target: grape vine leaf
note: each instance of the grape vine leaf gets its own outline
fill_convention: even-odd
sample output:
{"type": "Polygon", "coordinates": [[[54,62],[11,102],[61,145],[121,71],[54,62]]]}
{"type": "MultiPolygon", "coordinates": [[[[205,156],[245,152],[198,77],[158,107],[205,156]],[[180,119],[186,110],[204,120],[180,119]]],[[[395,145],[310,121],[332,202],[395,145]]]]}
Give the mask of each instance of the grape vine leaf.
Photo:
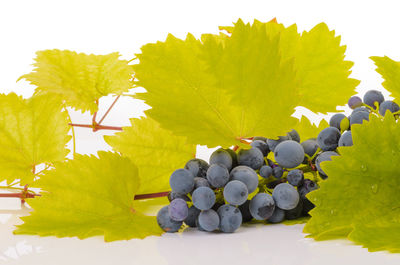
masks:
{"type": "Polygon", "coordinates": [[[228,147],[235,145],[247,146],[241,143],[241,139],[258,135],[262,135],[273,138],[279,135],[283,135],[295,125],[296,119],[291,116],[297,103],[296,92],[295,73],[291,62],[281,62],[279,54],[279,37],[269,38],[264,28],[246,25],[239,20],[236,24],[231,37],[208,35],[202,38],[203,42],[189,34],[185,40],[180,40],[169,34],[165,42],[158,42],[154,44],[148,44],[142,47],[142,53],[136,56],[141,62],[133,67],[138,80],[137,84],[145,88],[148,92],[136,95],[143,100],[153,108],[145,112],[160,123],[162,127],[170,129],[177,135],[187,136],[190,143],[207,145],[211,147],[219,146],[228,147]]]}
{"type": "Polygon", "coordinates": [[[296,52],[295,68],[297,69],[297,74],[300,86],[299,90],[301,105],[315,112],[322,112],[335,111],[337,105],[341,103],[345,104],[353,94],[360,81],[349,77],[353,63],[349,61],[344,61],[346,46],[340,46],[340,36],[335,37],[335,31],[330,31],[325,23],[320,23],[308,32],[303,32],[296,52]]]}
{"type": "Polygon", "coordinates": [[[19,179],[21,185],[28,184],[34,180],[35,174],[33,171],[34,166],[44,163],[51,163],[64,160],[69,151],[66,148],[66,144],[71,138],[68,134],[69,129],[67,113],[62,110],[60,102],[46,95],[36,95],[28,99],[24,99],[14,93],[7,94],[0,94],[0,149],[4,151],[0,155],[0,181],[5,180],[9,183],[19,179]]]}
{"type": "Polygon", "coordinates": [[[305,227],[304,231],[317,240],[322,240],[341,237],[347,237],[351,240],[366,247],[371,251],[386,250],[393,252],[400,252],[400,243],[399,239],[400,229],[400,196],[398,188],[400,184],[400,178],[398,178],[398,165],[400,161],[400,142],[396,140],[400,132],[400,124],[394,120],[393,115],[386,115],[383,119],[372,115],[368,123],[352,126],[353,146],[339,148],[340,156],[333,157],[331,161],[322,162],[322,167],[329,177],[326,181],[322,181],[319,189],[310,193],[308,197],[317,207],[310,212],[312,217],[305,227]]]}
{"type": "Polygon", "coordinates": [[[151,235],[161,235],[162,231],[157,224],[156,217],[146,215],[138,209],[143,209],[143,204],[137,209],[134,197],[139,188],[138,168],[129,160],[115,153],[107,152],[98,152],[98,157],[77,154],[74,159],[56,164],[56,168],[48,172],[37,181],[35,186],[43,189],[42,196],[27,201],[33,210],[29,215],[21,218],[25,223],[18,225],[15,234],[27,234],[45,236],[70,237],[76,237],[83,239],[91,236],[104,235],[105,241],[126,240],[134,238],[144,238],[151,235]]]}
{"type": "MultiPolygon", "coordinates": [[[[282,58],[283,61],[294,59],[294,68],[296,71],[296,78],[298,86],[298,95],[300,102],[297,103],[315,112],[321,112],[336,111],[336,107],[339,102],[347,102],[348,98],[353,95],[356,87],[360,81],[349,77],[353,63],[349,61],[344,61],[346,46],[340,46],[340,36],[335,36],[335,31],[330,31],[328,27],[324,22],[317,25],[309,31],[305,31],[301,34],[298,33],[297,26],[294,24],[288,27],[273,21],[266,23],[255,20],[254,25],[260,27],[264,25],[268,35],[272,37],[278,36],[280,40],[279,44],[282,58]],[[325,94],[322,100],[320,94],[325,94]]],[[[232,30],[232,27],[221,27],[221,29],[232,30]]]]}
{"type": "Polygon", "coordinates": [[[112,136],[104,136],[105,140],[114,150],[131,159],[138,168],[141,182],[140,193],[146,193],[161,192],[170,190],[169,183],[169,177],[173,171],[184,166],[186,162],[195,156],[196,145],[186,143],[186,137],[178,136],[173,135],[170,131],[161,128],[157,122],[150,118],[131,119],[132,126],[124,127],[122,132],[119,132],[112,136]]]}
{"type": "Polygon", "coordinates": [[[371,57],[371,58],[375,63],[377,67],[376,71],[384,78],[384,82],[382,84],[384,88],[391,92],[393,96],[396,100],[400,98],[400,62],[395,61],[386,56],[382,57],[373,56],[375,57],[371,57]]]}
{"type": "Polygon", "coordinates": [[[96,102],[100,97],[115,94],[119,95],[133,87],[133,69],[128,61],[119,59],[120,53],[112,53],[105,55],[99,55],[79,53],[67,50],[61,50],[55,49],[39,51],[38,50],[34,65],[35,67],[33,71],[20,77],[20,79],[25,79],[37,87],[36,93],[45,94],[51,94],[59,96],[65,101],[67,105],[83,112],[88,110],[92,113],[98,110],[98,106],[96,102]]]}
{"type": "Polygon", "coordinates": [[[304,116],[303,115],[300,119],[299,123],[292,129],[295,129],[299,134],[302,142],[303,141],[304,141],[311,138],[315,138],[318,136],[319,132],[323,130],[325,128],[329,127],[329,126],[328,122],[324,119],[321,120],[318,125],[313,124],[309,119],[304,116]]]}

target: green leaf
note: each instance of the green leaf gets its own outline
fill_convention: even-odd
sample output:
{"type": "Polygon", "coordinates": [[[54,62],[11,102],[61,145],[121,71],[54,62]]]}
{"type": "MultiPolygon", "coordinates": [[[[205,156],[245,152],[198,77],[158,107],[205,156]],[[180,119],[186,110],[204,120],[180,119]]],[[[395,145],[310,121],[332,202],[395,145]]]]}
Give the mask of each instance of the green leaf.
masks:
{"type": "Polygon", "coordinates": [[[376,71],[380,74],[381,74],[384,81],[382,84],[385,89],[386,89],[393,94],[392,95],[395,99],[399,99],[400,97],[400,62],[395,61],[386,56],[382,57],[378,57],[374,56],[375,57],[371,57],[371,58],[375,63],[377,67],[376,71]]]}
{"type": "Polygon", "coordinates": [[[197,144],[204,144],[210,147],[220,146],[227,147],[234,145],[241,145],[240,139],[260,135],[272,138],[287,133],[296,122],[296,118],[291,117],[297,102],[295,83],[295,74],[289,62],[281,63],[279,56],[279,38],[268,38],[266,31],[254,26],[245,25],[240,21],[235,25],[235,29],[230,38],[223,36],[219,38],[215,35],[203,37],[203,42],[196,39],[190,33],[184,41],[169,35],[166,41],[153,44],[148,44],[142,47],[142,54],[137,55],[140,62],[135,68],[138,84],[146,89],[148,93],[138,95],[139,99],[143,99],[153,108],[145,112],[151,117],[159,122],[162,127],[170,129],[177,135],[187,136],[189,142],[197,144]]]}
{"type": "Polygon", "coordinates": [[[330,31],[325,23],[320,23],[308,32],[305,31],[300,35],[295,24],[288,27],[278,23],[274,22],[263,23],[259,21],[255,20],[254,25],[261,28],[265,26],[267,33],[270,37],[280,37],[279,45],[283,61],[294,59],[294,68],[297,72],[298,96],[299,104],[315,112],[320,112],[335,111],[338,104],[347,102],[348,98],[353,95],[356,87],[359,83],[359,81],[348,77],[353,63],[349,61],[344,61],[346,46],[340,46],[340,36],[336,37],[334,31],[330,31]],[[322,93],[325,97],[320,97],[322,93]]]}
{"type": "Polygon", "coordinates": [[[19,179],[22,186],[33,181],[35,176],[33,172],[34,166],[44,163],[51,163],[64,160],[68,152],[66,145],[70,138],[67,134],[69,130],[67,115],[62,109],[60,102],[51,97],[44,95],[38,95],[28,99],[24,99],[16,94],[12,93],[7,95],[0,93],[0,151],[0,181],[5,180],[9,183],[19,179]]]}
{"type": "Polygon", "coordinates": [[[165,42],[159,42],[142,46],[142,53],[136,56],[140,61],[134,68],[139,85],[146,89],[147,93],[136,95],[152,107],[146,113],[160,123],[162,127],[170,129],[177,135],[187,136],[189,142],[213,147],[217,146],[228,147],[235,145],[247,146],[242,143],[242,139],[258,135],[274,138],[291,130],[298,122],[292,116],[295,107],[302,105],[314,111],[326,111],[335,110],[338,103],[347,101],[360,81],[348,78],[352,63],[344,60],[345,46],[340,46],[340,39],[324,24],[319,24],[309,32],[300,35],[295,24],[287,28],[275,22],[263,23],[256,21],[252,25],[245,24],[240,20],[231,27],[219,27],[232,35],[222,34],[218,35],[204,34],[199,41],[190,33],[184,41],[169,35],[165,42]],[[321,94],[325,95],[324,100],[319,100],[321,94]]]}
{"type": "Polygon", "coordinates": [[[399,230],[400,226],[400,197],[399,193],[400,181],[398,174],[398,165],[400,161],[400,142],[396,140],[400,132],[400,126],[391,114],[382,118],[371,115],[368,123],[352,126],[353,146],[339,148],[340,156],[333,157],[331,161],[322,162],[323,169],[330,178],[320,183],[320,189],[310,193],[308,197],[317,207],[310,212],[312,217],[305,227],[304,231],[314,238],[318,240],[340,237],[346,237],[368,248],[372,251],[381,250],[388,250],[394,252],[400,252],[399,230]]]}
{"type": "Polygon", "coordinates": [[[99,152],[97,157],[77,154],[74,160],[56,164],[56,169],[48,172],[36,182],[36,186],[44,190],[42,196],[28,201],[33,210],[30,215],[21,218],[25,223],[18,225],[15,234],[27,234],[45,236],[70,237],[77,237],[81,239],[97,235],[104,235],[105,241],[126,240],[133,238],[144,238],[151,235],[162,235],[162,230],[158,227],[155,216],[148,216],[139,211],[144,206],[136,207],[134,197],[139,188],[139,181],[137,168],[128,158],[124,158],[117,154],[108,152],[99,152]]]}
{"type": "Polygon", "coordinates": [[[37,52],[33,72],[22,76],[20,79],[25,79],[37,87],[36,93],[57,95],[66,101],[67,105],[83,112],[88,110],[92,113],[99,109],[95,101],[101,97],[111,94],[117,94],[119,95],[133,87],[133,83],[132,79],[133,73],[133,68],[128,61],[119,59],[120,53],[111,53],[107,55],[89,55],[66,50],[46,50],[37,52]]]}
{"type": "Polygon", "coordinates": [[[323,130],[325,128],[329,127],[329,126],[328,122],[324,119],[321,120],[317,126],[313,123],[311,123],[309,119],[304,116],[302,116],[299,123],[292,129],[294,129],[298,132],[301,138],[301,142],[311,138],[315,138],[318,136],[319,132],[323,130]]]}
{"type": "Polygon", "coordinates": [[[144,118],[140,119],[131,119],[132,126],[128,127],[124,127],[122,132],[117,133],[113,136],[105,136],[105,141],[112,146],[114,150],[131,159],[138,168],[141,182],[140,193],[146,193],[160,192],[170,190],[169,183],[169,178],[172,172],[178,168],[182,168],[186,162],[195,156],[196,146],[186,143],[186,137],[176,136],[170,132],[160,127],[158,123],[150,118],[144,118]]]}
{"type": "Polygon", "coordinates": [[[297,70],[299,85],[299,92],[301,101],[299,105],[301,105],[315,112],[321,112],[336,111],[336,106],[340,104],[345,104],[349,98],[353,95],[356,87],[360,82],[355,79],[349,78],[350,70],[354,62],[344,61],[346,46],[340,46],[340,36],[335,37],[335,31],[330,31],[325,23],[320,23],[308,32],[303,32],[296,52],[295,67],[297,70]]]}

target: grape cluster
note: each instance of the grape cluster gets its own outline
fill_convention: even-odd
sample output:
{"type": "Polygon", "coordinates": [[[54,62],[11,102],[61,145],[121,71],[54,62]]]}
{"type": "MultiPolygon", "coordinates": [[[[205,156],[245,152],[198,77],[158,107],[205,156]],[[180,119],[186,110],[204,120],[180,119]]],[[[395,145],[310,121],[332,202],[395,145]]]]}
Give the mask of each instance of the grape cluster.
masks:
{"type": "MultiPolygon", "coordinates": [[[[303,145],[299,143],[301,138],[296,131],[292,130],[287,135],[276,140],[268,139],[261,137],[254,137],[250,143],[252,148],[235,151],[221,148],[213,152],[208,163],[204,160],[195,158],[187,162],[184,168],[175,170],[170,177],[171,191],[168,196],[170,204],[164,207],[158,212],[157,219],[158,223],[163,230],[169,232],[176,232],[185,224],[203,231],[219,231],[229,233],[233,232],[239,228],[243,222],[248,222],[254,219],[259,220],[266,220],[271,223],[279,223],[286,219],[294,219],[308,214],[309,210],[313,208],[312,203],[306,198],[306,194],[319,187],[314,180],[305,178],[303,170],[298,168],[302,165],[309,169],[303,145]],[[267,158],[272,151],[276,161],[267,158]]],[[[307,147],[312,148],[305,140],[307,147]]]]}
{"type": "Polygon", "coordinates": [[[244,223],[254,219],[274,223],[295,219],[307,215],[314,206],[305,196],[310,192],[319,188],[318,182],[328,177],[321,167],[322,162],[331,160],[332,156],[339,156],[338,146],[353,146],[351,131],[352,124],[362,124],[363,120],[368,120],[371,113],[383,115],[389,111],[396,114],[400,109],[398,105],[391,101],[385,101],[383,96],[379,91],[371,90],[366,93],[363,99],[355,96],[350,98],[348,104],[353,110],[352,114],[348,117],[341,113],[334,114],[329,122],[330,126],[320,131],[317,137],[300,141],[300,135],[294,130],[276,139],[269,139],[262,137],[253,137],[250,141],[251,148],[235,150],[221,148],[213,152],[209,159],[209,163],[201,159],[196,158],[188,161],[183,169],[178,169],[173,172],[170,178],[171,191],[168,196],[170,204],[162,208],[157,215],[158,224],[165,232],[177,232],[185,224],[190,227],[196,227],[202,231],[219,231],[229,233],[234,232],[244,223]]]}

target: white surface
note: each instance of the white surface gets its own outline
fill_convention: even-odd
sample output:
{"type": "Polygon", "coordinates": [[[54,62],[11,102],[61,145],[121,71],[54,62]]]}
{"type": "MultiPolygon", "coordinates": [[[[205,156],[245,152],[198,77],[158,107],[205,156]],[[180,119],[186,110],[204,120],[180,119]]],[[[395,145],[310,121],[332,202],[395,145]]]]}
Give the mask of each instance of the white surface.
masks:
{"type": "MultiPolygon", "coordinates": [[[[350,241],[340,240],[319,242],[305,238],[301,232],[304,225],[287,226],[282,224],[274,225],[263,225],[259,224],[242,227],[234,234],[224,234],[200,232],[194,229],[187,230],[182,233],[165,234],[161,237],[152,236],[142,240],[134,240],[109,243],[104,243],[100,237],[83,240],[68,238],[59,239],[54,237],[41,238],[37,236],[12,236],[13,225],[19,222],[18,215],[26,215],[27,210],[17,210],[15,211],[0,211],[0,264],[15,265],[52,265],[91,264],[102,265],[121,264],[144,265],[150,264],[161,265],[202,265],[223,264],[232,265],[255,264],[278,265],[351,265],[396,265],[400,264],[400,255],[381,252],[375,253],[369,253],[366,249],[353,245],[350,241]]],[[[9,206],[17,208],[18,200],[9,201],[9,206]]]]}
{"type": "MultiPolygon", "coordinates": [[[[299,30],[308,30],[323,20],[342,37],[342,43],[348,46],[346,58],[355,62],[352,76],[363,81],[357,91],[381,88],[382,81],[368,57],[372,55],[386,55],[400,61],[400,45],[398,1],[319,1],[285,1],[279,0],[247,1],[221,1],[217,0],[185,1],[119,1],[93,1],[71,0],[65,1],[19,0],[15,1],[0,1],[0,74],[0,92],[5,93],[12,91],[25,96],[30,96],[34,90],[25,81],[15,82],[19,76],[30,71],[35,51],[43,49],[70,49],[82,52],[102,54],[118,51],[129,60],[139,51],[141,45],[159,40],[164,40],[169,31],[180,38],[191,32],[198,36],[202,33],[217,33],[217,25],[229,25],[240,17],[247,21],[255,19],[267,21],[275,17],[287,26],[297,22],[299,30]]],[[[85,240],[48,238],[41,238],[34,236],[12,236],[13,225],[19,223],[17,215],[26,214],[26,210],[18,210],[18,200],[1,199],[0,204],[0,264],[24,265],[103,264],[158,264],[188,265],[193,264],[269,264],[273,265],[352,264],[400,264],[400,255],[382,253],[370,253],[348,241],[338,241],[316,242],[311,239],[305,239],[302,233],[302,225],[290,226],[279,225],[242,227],[236,234],[210,234],[191,230],[180,234],[166,234],[161,237],[150,237],[143,240],[132,240],[128,242],[103,243],[100,237],[85,240]]],[[[142,115],[145,105],[137,100],[123,97],[103,124],[112,125],[129,125],[129,118],[142,115]]],[[[93,134],[90,130],[77,128],[78,153],[88,153],[110,149],[102,139],[102,135],[112,132],[100,132],[93,134]]],[[[90,118],[88,114],[73,113],[73,122],[90,123],[90,118]]],[[[99,118],[113,99],[109,97],[100,101],[101,109],[99,118]]],[[[201,157],[208,158],[208,151],[199,146],[201,157]]],[[[317,119],[322,117],[312,116],[317,119]]]]}

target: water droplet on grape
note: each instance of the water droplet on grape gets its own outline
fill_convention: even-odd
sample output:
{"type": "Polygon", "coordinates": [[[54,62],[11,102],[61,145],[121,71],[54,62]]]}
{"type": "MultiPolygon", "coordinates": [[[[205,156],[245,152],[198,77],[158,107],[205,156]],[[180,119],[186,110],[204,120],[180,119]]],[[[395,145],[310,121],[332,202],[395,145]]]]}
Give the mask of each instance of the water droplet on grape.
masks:
{"type": "Polygon", "coordinates": [[[371,186],[372,192],[376,194],[378,191],[378,185],[376,184],[374,184],[371,186]]]}

